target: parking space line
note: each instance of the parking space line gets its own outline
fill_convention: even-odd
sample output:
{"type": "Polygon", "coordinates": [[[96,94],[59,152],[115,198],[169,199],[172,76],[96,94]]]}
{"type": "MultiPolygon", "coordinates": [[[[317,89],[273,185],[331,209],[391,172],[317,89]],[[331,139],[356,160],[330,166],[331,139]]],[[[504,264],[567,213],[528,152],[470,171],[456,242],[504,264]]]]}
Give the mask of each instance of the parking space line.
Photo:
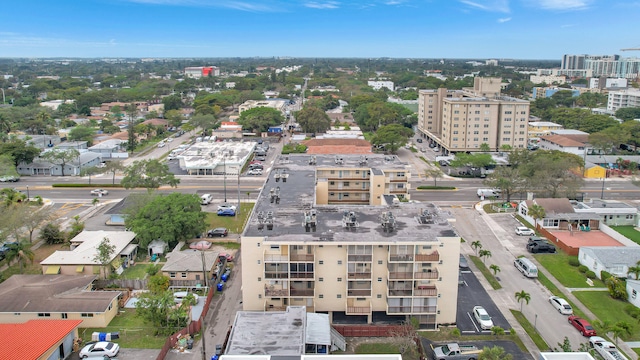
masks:
{"type": "Polygon", "coordinates": [[[481,332],[479,328],[477,327],[474,319],[469,312],[466,313],[467,315],[470,319],[473,325],[476,330],[476,332],[481,332]]]}

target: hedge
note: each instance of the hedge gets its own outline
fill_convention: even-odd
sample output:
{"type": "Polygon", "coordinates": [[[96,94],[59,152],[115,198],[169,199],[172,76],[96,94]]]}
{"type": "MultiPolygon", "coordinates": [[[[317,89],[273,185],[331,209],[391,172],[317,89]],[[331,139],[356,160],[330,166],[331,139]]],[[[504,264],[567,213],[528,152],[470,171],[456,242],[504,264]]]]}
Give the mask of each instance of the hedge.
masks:
{"type": "Polygon", "coordinates": [[[418,190],[455,190],[456,188],[457,187],[445,186],[430,186],[422,185],[417,187],[418,190]]]}
{"type": "Polygon", "coordinates": [[[72,188],[83,188],[87,187],[96,188],[122,188],[121,184],[95,184],[67,183],[60,183],[58,184],[52,184],[51,186],[55,188],[69,187],[72,188]]]}

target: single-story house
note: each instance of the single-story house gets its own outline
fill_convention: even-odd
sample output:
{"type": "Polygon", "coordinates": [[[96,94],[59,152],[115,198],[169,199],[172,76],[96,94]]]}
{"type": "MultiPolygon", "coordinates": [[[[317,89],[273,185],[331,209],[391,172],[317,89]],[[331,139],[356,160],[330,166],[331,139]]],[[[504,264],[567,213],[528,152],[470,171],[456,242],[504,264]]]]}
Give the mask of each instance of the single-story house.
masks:
{"type": "Polygon", "coordinates": [[[88,148],[89,152],[99,153],[102,159],[109,159],[113,157],[122,158],[121,154],[123,153],[123,147],[126,142],[125,140],[117,139],[109,139],[99,143],[88,148]],[[119,154],[115,156],[112,154],[119,154]]]}
{"type": "Polygon", "coordinates": [[[587,202],[572,202],[572,204],[576,213],[594,213],[600,216],[601,221],[605,224],[614,226],[635,225],[638,217],[638,209],[635,207],[619,201],[613,200],[592,199],[587,202]]]}
{"type": "Polygon", "coordinates": [[[537,226],[547,229],[567,230],[571,227],[574,230],[578,230],[582,227],[587,226],[590,230],[595,230],[599,228],[600,216],[593,212],[576,212],[572,203],[566,198],[540,198],[536,199],[523,201],[518,204],[518,214],[522,216],[525,220],[531,224],[536,224],[536,220],[529,213],[529,208],[533,205],[538,205],[545,209],[545,217],[542,219],[537,219],[537,226]]]}
{"type": "MultiPolygon", "coordinates": [[[[84,230],[71,240],[71,250],[58,250],[41,262],[43,273],[51,275],[59,274],[68,275],[89,275],[100,274],[102,270],[102,265],[95,259],[98,253],[97,248],[104,238],[109,239],[110,244],[115,246],[114,251],[108,263],[119,273],[131,263],[136,257],[138,245],[132,243],[135,238],[136,234],[130,231],[90,231],[84,230]]],[[[108,265],[105,270],[107,275],[112,271],[108,265]]]]}
{"type": "Polygon", "coordinates": [[[618,277],[627,278],[629,268],[635,266],[640,259],[640,247],[611,246],[593,247],[584,246],[579,248],[578,258],[581,264],[585,266],[596,274],[600,279],[602,270],[618,277]]]}
{"type": "Polygon", "coordinates": [[[106,327],[118,312],[118,302],[121,292],[117,291],[92,291],[92,285],[96,277],[87,275],[81,276],[59,275],[14,275],[0,284],[0,323],[4,324],[21,323],[30,320],[81,320],[80,327],[106,327]]]}
{"type": "MultiPolygon", "coordinates": [[[[17,167],[17,172],[22,175],[39,175],[62,176],[63,174],[62,165],[53,163],[46,161],[41,158],[36,158],[32,163],[28,164],[21,162],[17,167]]],[[[101,163],[101,155],[93,152],[85,151],[80,153],[78,159],[65,163],[64,168],[64,175],[67,176],[80,174],[81,169],[96,166],[101,163]]]]}
{"type": "Polygon", "coordinates": [[[77,320],[32,320],[22,323],[0,324],[0,337],[2,340],[2,345],[0,348],[0,359],[42,360],[57,359],[66,359],[73,351],[74,340],[78,338],[78,325],[83,321],[77,320]],[[33,336],[38,336],[35,340],[33,336]]]}
{"type": "Polygon", "coordinates": [[[626,290],[628,295],[628,299],[627,300],[632,304],[637,307],[640,307],[640,280],[628,279],[626,281],[626,290]]]}
{"type": "Polygon", "coordinates": [[[203,285],[203,270],[206,270],[207,279],[213,279],[215,274],[219,272],[216,268],[219,263],[218,256],[218,252],[212,251],[203,251],[192,249],[176,252],[167,253],[167,261],[161,270],[164,276],[169,276],[172,286],[193,286],[198,284],[203,285]]]}

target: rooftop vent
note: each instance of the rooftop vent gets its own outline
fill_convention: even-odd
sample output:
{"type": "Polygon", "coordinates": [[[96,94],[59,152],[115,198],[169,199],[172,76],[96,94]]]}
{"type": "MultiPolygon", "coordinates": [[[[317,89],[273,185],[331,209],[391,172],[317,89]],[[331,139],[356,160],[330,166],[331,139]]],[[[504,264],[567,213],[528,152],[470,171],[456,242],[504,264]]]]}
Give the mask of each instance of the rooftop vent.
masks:
{"type": "Polygon", "coordinates": [[[368,157],[363,155],[361,157],[360,155],[359,161],[359,165],[364,166],[362,165],[367,165],[368,163],[368,157]]]}
{"type": "Polygon", "coordinates": [[[274,176],[276,182],[279,182],[281,179],[283,183],[286,182],[289,175],[286,171],[286,169],[277,169],[274,176]]]}
{"type": "Polygon", "coordinates": [[[274,216],[272,211],[269,211],[265,213],[264,211],[259,211],[257,215],[258,219],[258,230],[263,230],[266,224],[267,231],[268,230],[273,230],[274,220],[274,216]]]}
{"type": "Polygon", "coordinates": [[[336,156],[335,159],[335,164],[340,165],[344,164],[344,158],[341,156],[336,156]]]}
{"type": "Polygon", "coordinates": [[[343,213],[342,224],[344,228],[347,228],[355,230],[359,225],[355,212],[351,211],[344,211],[343,213]]]}
{"type": "Polygon", "coordinates": [[[303,222],[302,224],[305,229],[306,232],[310,232],[310,231],[314,232],[316,231],[317,221],[317,214],[315,209],[310,209],[312,210],[305,211],[304,214],[303,222]]]}
{"type": "Polygon", "coordinates": [[[280,187],[275,187],[277,188],[271,188],[270,191],[270,203],[272,203],[279,204],[280,200],[280,187]]]}
{"type": "Polygon", "coordinates": [[[419,215],[418,218],[420,224],[434,224],[436,216],[433,212],[432,214],[428,209],[423,209],[419,215]]]}
{"type": "Polygon", "coordinates": [[[309,165],[316,165],[317,163],[317,159],[315,155],[314,155],[309,158],[309,165]]]}
{"type": "Polygon", "coordinates": [[[389,232],[393,231],[396,225],[396,221],[394,216],[392,212],[390,211],[385,211],[380,215],[381,224],[385,232],[389,232]]]}

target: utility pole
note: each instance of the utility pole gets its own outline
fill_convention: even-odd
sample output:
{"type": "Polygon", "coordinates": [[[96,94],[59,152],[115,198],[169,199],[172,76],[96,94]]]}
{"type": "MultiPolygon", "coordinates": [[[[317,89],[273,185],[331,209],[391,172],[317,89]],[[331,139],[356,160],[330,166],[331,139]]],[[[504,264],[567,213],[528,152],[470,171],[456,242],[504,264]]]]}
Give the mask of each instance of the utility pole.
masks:
{"type": "MultiPolygon", "coordinates": [[[[200,321],[201,319],[201,327],[202,349],[202,360],[206,360],[206,351],[205,340],[206,336],[205,327],[205,319],[204,319],[201,314],[200,321]]],[[[202,249],[201,252],[202,265],[204,285],[208,292],[212,290],[208,287],[208,278],[206,270],[204,249],[202,249]]]]}
{"type": "Polygon", "coordinates": [[[226,157],[223,153],[223,176],[224,194],[224,202],[227,203],[227,199],[226,182],[226,157]]]}
{"type": "Polygon", "coordinates": [[[237,210],[235,213],[237,217],[241,209],[240,196],[240,169],[238,169],[237,180],[237,189],[238,203],[237,210]]]}

